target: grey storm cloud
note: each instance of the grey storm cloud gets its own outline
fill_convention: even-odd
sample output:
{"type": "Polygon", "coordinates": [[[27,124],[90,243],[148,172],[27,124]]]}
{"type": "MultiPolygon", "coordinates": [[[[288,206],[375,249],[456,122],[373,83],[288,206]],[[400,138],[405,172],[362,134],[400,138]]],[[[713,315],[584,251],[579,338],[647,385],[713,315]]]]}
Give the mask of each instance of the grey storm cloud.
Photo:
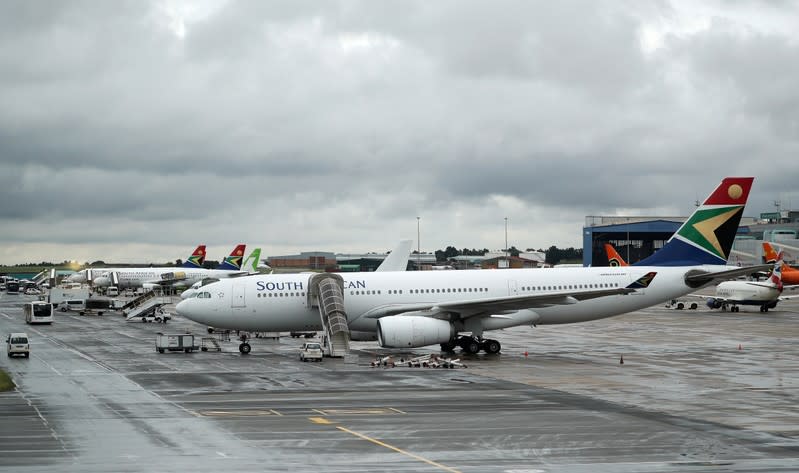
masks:
{"type": "Polygon", "coordinates": [[[423,217],[430,250],[457,240],[471,247],[497,247],[495,223],[510,214],[520,246],[579,245],[582,216],[623,211],[685,213],[726,174],[757,176],[748,214],[770,209],[771,200],[796,191],[789,169],[799,149],[799,70],[795,32],[782,30],[771,18],[799,18],[794,4],[706,4],[699,10],[683,2],[371,1],[104,2],[88,1],[19,1],[0,4],[0,226],[0,260],[35,251],[27,242],[51,245],[45,251],[104,256],[123,258],[110,244],[139,244],[171,259],[175,250],[201,242],[224,245],[245,241],[289,252],[305,249],[384,250],[398,239],[415,236],[416,216],[423,217]]]}

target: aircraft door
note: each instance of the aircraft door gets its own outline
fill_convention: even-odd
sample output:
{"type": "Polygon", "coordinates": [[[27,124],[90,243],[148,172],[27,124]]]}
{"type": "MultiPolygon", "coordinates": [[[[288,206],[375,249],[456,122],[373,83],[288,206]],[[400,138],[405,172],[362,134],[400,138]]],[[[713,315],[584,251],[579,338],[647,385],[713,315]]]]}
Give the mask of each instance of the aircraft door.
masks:
{"type": "Polygon", "coordinates": [[[508,280],[508,295],[510,296],[514,296],[518,295],[518,288],[517,281],[513,280],[508,280]]]}
{"type": "Polygon", "coordinates": [[[239,281],[233,283],[232,287],[231,308],[242,308],[246,307],[245,295],[246,293],[246,286],[244,282],[237,282],[239,281]]]}

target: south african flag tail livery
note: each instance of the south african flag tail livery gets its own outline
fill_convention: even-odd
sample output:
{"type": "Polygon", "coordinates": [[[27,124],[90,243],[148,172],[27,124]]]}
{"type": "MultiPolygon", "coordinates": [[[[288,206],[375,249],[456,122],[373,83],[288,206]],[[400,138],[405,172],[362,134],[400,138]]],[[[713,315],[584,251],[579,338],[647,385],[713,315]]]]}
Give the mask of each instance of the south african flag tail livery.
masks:
{"type": "Polygon", "coordinates": [[[726,265],[754,178],[750,177],[726,177],[704,202],[667,242],[663,247],[652,255],[636,264],[636,266],[682,266],[705,265],[726,265]]]}

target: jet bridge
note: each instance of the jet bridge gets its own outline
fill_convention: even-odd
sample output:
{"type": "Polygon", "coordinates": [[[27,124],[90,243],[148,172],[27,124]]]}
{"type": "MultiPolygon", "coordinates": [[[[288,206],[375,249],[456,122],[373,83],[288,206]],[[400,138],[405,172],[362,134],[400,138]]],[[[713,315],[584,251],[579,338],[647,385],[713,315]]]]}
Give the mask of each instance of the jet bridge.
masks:
{"type": "Polygon", "coordinates": [[[330,357],[342,357],[349,351],[350,334],[347,316],[344,305],[343,279],[340,275],[328,273],[319,273],[311,276],[309,280],[308,301],[309,307],[318,307],[323,329],[322,344],[323,352],[330,357]]]}

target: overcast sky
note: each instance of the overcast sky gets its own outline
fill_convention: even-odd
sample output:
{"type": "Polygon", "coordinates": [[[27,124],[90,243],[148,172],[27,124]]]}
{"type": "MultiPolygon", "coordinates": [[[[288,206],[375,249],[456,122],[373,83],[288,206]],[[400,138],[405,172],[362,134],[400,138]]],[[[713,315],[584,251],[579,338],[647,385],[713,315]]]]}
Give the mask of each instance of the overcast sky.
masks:
{"type": "Polygon", "coordinates": [[[418,215],[423,252],[447,247],[503,248],[507,216],[509,244],[522,248],[582,246],[581,231],[587,215],[687,215],[727,175],[756,176],[745,216],[774,210],[775,199],[799,209],[799,5],[795,1],[740,2],[600,1],[570,2],[426,0],[420,1],[53,1],[7,0],[0,3],[0,264],[63,260],[131,262],[184,260],[198,243],[208,245],[208,258],[219,260],[240,242],[274,255],[313,250],[344,252],[386,251],[402,238],[416,239],[418,215]]]}

